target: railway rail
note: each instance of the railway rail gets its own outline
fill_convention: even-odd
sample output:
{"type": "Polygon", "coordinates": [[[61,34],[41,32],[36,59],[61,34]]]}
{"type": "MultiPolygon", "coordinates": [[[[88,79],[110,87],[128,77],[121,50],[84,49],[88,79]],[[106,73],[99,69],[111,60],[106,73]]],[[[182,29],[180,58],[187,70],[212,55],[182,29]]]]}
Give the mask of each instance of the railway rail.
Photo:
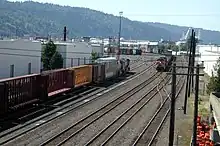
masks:
{"type": "MultiPolygon", "coordinates": [[[[152,117],[149,121],[148,123],[143,129],[139,135],[135,140],[131,146],[144,145],[150,146],[156,144],[157,140],[158,139],[156,139],[164,123],[165,123],[170,111],[170,104],[169,100],[171,95],[171,92],[168,94],[166,90],[163,91],[167,94],[167,98],[162,102],[160,107],[159,108],[152,117]]],[[[177,99],[183,88],[185,83],[185,77],[183,76],[181,76],[178,81],[176,86],[177,90],[175,97],[175,99],[177,99]]],[[[182,69],[182,73],[184,73],[184,69],[182,69]]],[[[183,63],[182,61],[182,65],[184,65],[183,63]]],[[[182,59],[184,60],[183,57],[182,59]]]]}
{"type": "MultiPolygon", "coordinates": [[[[129,94],[129,96],[125,96],[122,100],[114,105],[109,109],[106,109],[108,110],[100,113],[102,114],[98,114],[96,113],[100,111],[100,109],[94,112],[87,117],[84,118],[75,123],[69,127],[65,129],[56,135],[41,144],[41,146],[48,145],[62,145],[79,133],[94,122],[107,113],[113,109],[125,100],[133,95],[134,94],[129,94]],[[95,114],[97,114],[94,118],[88,119],[89,118],[95,114]],[[83,122],[86,120],[86,121],[84,124],[83,122]]],[[[113,124],[124,116],[128,113],[131,114],[127,120],[121,124],[121,126],[113,132],[113,134],[108,137],[106,141],[101,145],[103,145],[108,142],[108,140],[112,138],[127,122],[151,100],[158,92],[158,90],[156,90],[158,86],[159,85],[155,85],[150,91],[144,95],[136,102],[126,110],[113,121],[103,129],[97,134],[89,141],[85,144],[88,145],[92,143],[102,134],[110,128],[113,124]],[[136,112],[133,113],[133,114],[129,111],[134,111],[136,108],[136,112]],[[150,96],[147,100],[146,99],[149,95],[151,95],[150,96]],[[146,100],[145,102],[142,100],[146,100]],[[142,104],[141,106],[140,103],[142,103],[142,104]],[[142,102],[143,102],[145,103],[143,104],[142,102]]],[[[164,85],[159,88],[162,89],[169,81],[170,79],[171,78],[167,79],[164,85]]],[[[161,81],[161,82],[157,84],[160,84],[164,81],[161,81]]],[[[106,107],[107,105],[103,106],[106,107]]],[[[165,76],[168,77],[168,76],[169,75],[165,76]]],[[[102,106],[101,110],[103,108],[102,106]]]]}
{"type": "MultiPolygon", "coordinates": [[[[160,107],[153,116],[148,123],[144,128],[138,137],[135,141],[132,146],[141,145],[145,144],[143,145],[151,146],[155,141],[156,137],[165,121],[170,111],[170,104],[169,100],[168,100],[171,94],[170,92],[167,97],[163,102],[160,107]]],[[[175,97],[176,99],[180,93],[181,92],[185,82],[185,80],[181,83],[180,83],[182,80],[183,79],[186,79],[183,77],[178,80],[177,85],[178,90],[175,97]]]]}
{"type": "MultiPolygon", "coordinates": [[[[108,130],[110,130],[110,127],[114,125],[113,124],[120,120],[123,116],[126,117],[127,117],[125,121],[122,121],[122,125],[121,123],[120,126],[110,133],[113,133],[111,134],[105,138],[105,141],[100,144],[102,146],[108,143],[116,134],[121,129],[137,114],[140,110],[152,100],[158,93],[157,87],[160,85],[159,90],[161,90],[164,86],[164,85],[160,86],[163,82],[164,82],[164,81],[162,81],[160,82],[152,88],[138,100],[131,106],[126,110],[119,116],[102,130],[86,143],[85,145],[90,145],[88,144],[97,143],[94,141],[99,141],[98,139],[101,135],[102,134],[108,130]],[[146,98],[147,97],[149,98],[146,98]]],[[[166,81],[165,79],[165,84],[166,85],[169,81],[170,79],[169,77],[166,81]]],[[[166,78],[168,77],[167,75],[166,78]]]]}
{"type": "MultiPolygon", "coordinates": [[[[36,128],[41,125],[46,124],[46,123],[51,121],[62,116],[63,115],[83,105],[88,104],[88,103],[97,99],[98,99],[99,96],[96,97],[88,100],[88,102],[87,102],[80,104],[79,105],[72,108],[70,108],[71,106],[71,104],[67,105],[69,106],[64,106],[61,108],[60,108],[49,114],[47,114],[38,118],[35,119],[23,125],[17,127],[12,130],[7,131],[0,134],[0,138],[2,138],[6,136],[6,139],[5,139],[0,143],[1,145],[11,141],[17,137],[22,135],[36,128]],[[49,118],[44,122],[41,124],[33,126],[35,127],[28,128],[20,132],[17,132],[17,134],[10,136],[11,133],[17,131],[18,131],[26,126],[27,127],[35,122],[43,119],[49,117],[53,114],[65,109],[65,108],[69,107],[67,111],[63,113],[51,118],[49,118]]],[[[139,75],[143,74],[150,70],[150,69],[153,65],[153,64],[148,67],[147,68],[144,72],[137,74],[139,75]]],[[[84,98],[81,98],[83,99],[77,101],[78,104],[80,102],[86,99],[84,98]]],[[[92,96],[86,97],[88,99],[88,98],[93,96],[95,95],[90,95],[92,96]]],[[[95,93],[96,95],[100,93],[95,93]]],[[[101,92],[102,92],[101,90],[100,94],[101,96],[101,92]]],[[[135,75],[134,79],[136,77],[135,75]]],[[[131,79],[133,79],[132,77],[131,79]]],[[[104,94],[103,92],[102,94],[104,94]]],[[[76,104],[75,102],[74,104],[76,104]]]]}
{"type": "Polygon", "coordinates": [[[144,88],[150,83],[154,81],[161,73],[156,72],[149,78],[145,81],[140,84],[128,92],[123,94],[110,102],[103,106],[97,110],[73,124],[56,135],[41,144],[41,146],[46,145],[57,145],[58,142],[58,145],[62,145],[64,143],[69,139],[80,132],[100,118],[108,113],[116,107],[125,101],[130,98],[135,94],[144,88]],[[67,138],[65,136],[67,135],[68,135],[67,138]],[[64,138],[63,135],[65,135],[64,138]],[[73,132],[74,131],[76,132],[73,132]]]}

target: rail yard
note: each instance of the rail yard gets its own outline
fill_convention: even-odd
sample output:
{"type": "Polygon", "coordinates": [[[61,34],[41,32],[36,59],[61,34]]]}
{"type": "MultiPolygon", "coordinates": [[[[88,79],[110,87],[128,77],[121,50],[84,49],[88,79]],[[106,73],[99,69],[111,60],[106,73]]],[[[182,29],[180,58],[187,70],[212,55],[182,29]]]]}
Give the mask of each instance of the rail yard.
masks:
{"type": "MultiPolygon", "coordinates": [[[[45,102],[39,103],[38,108],[25,113],[16,115],[18,119],[11,121],[12,124],[4,129],[4,123],[2,123],[2,129],[0,135],[0,144],[3,145],[73,145],[155,145],[163,127],[164,123],[168,120],[168,116],[170,111],[170,101],[171,89],[170,85],[171,79],[171,75],[169,75],[165,72],[158,72],[156,69],[156,62],[150,62],[147,55],[142,55],[140,56],[129,56],[130,62],[130,72],[136,72],[125,78],[119,80],[109,81],[115,83],[106,83],[106,86],[96,86],[90,85],[69,93],[64,94],[45,102]]],[[[178,98],[185,83],[185,77],[180,75],[177,79],[176,91],[177,90],[176,98],[178,98]]],[[[179,65],[184,65],[183,58],[180,56],[176,58],[179,65]]],[[[179,72],[185,73],[185,69],[178,69],[179,72]]],[[[155,60],[160,56],[154,55],[155,60]]]]}

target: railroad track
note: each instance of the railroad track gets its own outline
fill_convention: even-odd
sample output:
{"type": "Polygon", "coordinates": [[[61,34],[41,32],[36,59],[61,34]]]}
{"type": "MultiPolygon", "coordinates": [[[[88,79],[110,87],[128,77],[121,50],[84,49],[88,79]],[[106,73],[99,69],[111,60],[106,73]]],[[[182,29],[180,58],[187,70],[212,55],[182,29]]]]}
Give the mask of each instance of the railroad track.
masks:
{"type": "MultiPolygon", "coordinates": [[[[157,137],[159,132],[166,120],[170,111],[170,104],[169,100],[171,95],[171,91],[168,95],[167,93],[167,98],[164,100],[159,108],[155,113],[152,118],[151,118],[147,124],[143,129],[132,145],[132,146],[143,145],[150,146],[156,143],[156,137],[157,137]]],[[[181,76],[177,82],[177,91],[175,97],[175,98],[179,98],[178,97],[182,90],[184,86],[185,82],[185,77],[183,76],[181,76]]]]}
{"type": "Polygon", "coordinates": [[[87,127],[105,115],[130,98],[144,88],[149,84],[155,80],[161,73],[156,72],[149,78],[134,88],[128,92],[121,95],[115,99],[103,106],[97,110],[93,112],[87,116],[78,121],[62,131],[49,139],[41,144],[40,145],[40,146],[47,145],[61,145],[67,141],[75,135],[76,135],[86,128],[87,127]]]}
{"type": "MultiPolygon", "coordinates": [[[[138,100],[132,105],[127,109],[113,121],[97,134],[88,141],[85,145],[89,145],[92,144],[97,145],[100,141],[102,141],[101,144],[98,144],[102,146],[107,144],[125,125],[131,120],[135,117],[135,115],[147,105],[158,93],[159,92],[157,87],[159,86],[159,90],[160,90],[169,82],[170,78],[169,78],[159,82],[159,83],[152,88],[138,100]],[[120,125],[116,128],[113,127],[114,124],[119,121],[120,124],[117,125],[120,125]],[[105,137],[99,138],[104,135],[109,135],[105,137]],[[160,85],[163,83],[164,81],[164,85],[160,85]],[[112,134],[107,134],[110,133],[112,134]],[[104,141],[102,140],[105,139],[104,141]],[[125,120],[122,120],[123,119],[125,120]]],[[[168,76],[164,77],[167,78],[168,76]]]]}
{"type": "MultiPolygon", "coordinates": [[[[89,97],[83,98],[74,103],[69,104],[58,109],[53,112],[44,115],[31,121],[26,123],[23,125],[19,125],[18,127],[14,128],[11,130],[4,132],[0,134],[0,139],[3,138],[5,139],[1,141],[0,144],[1,145],[5,144],[11,141],[20,136],[21,136],[30,131],[51,121],[60,117],[74,110],[75,109],[87,104],[95,100],[96,100],[102,95],[106,93],[106,92],[103,93],[102,91],[99,93],[95,93],[95,95],[98,95],[98,96],[92,98],[92,96],[95,96],[92,93],[89,97]],[[51,115],[52,115],[59,112],[59,111],[63,111],[62,110],[66,111],[58,115],[52,117],[51,115]],[[35,126],[28,126],[30,125],[37,122],[37,121],[41,121],[45,121],[40,124],[35,124],[35,126]],[[87,102],[81,102],[88,98],[87,102]],[[17,133],[11,136],[11,132],[12,134],[13,132],[17,133]],[[21,131],[18,130],[22,129],[21,131]],[[15,131],[19,131],[20,132],[17,132],[15,131]],[[75,105],[77,106],[72,106],[75,105]],[[29,128],[24,128],[27,127],[29,128]],[[99,95],[97,94],[101,94],[99,95]],[[80,104],[77,104],[78,103],[80,104]],[[46,119],[48,120],[45,120],[46,119]]],[[[140,73],[140,75],[145,73],[150,70],[153,65],[153,64],[149,66],[148,66],[146,70],[144,72],[140,73]]],[[[141,86],[143,86],[143,84],[141,85],[135,88],[135,89],[141,86]]],[[[130,79],[131,80],[133,80],[136,76],[135,77],[130,79]]]]}

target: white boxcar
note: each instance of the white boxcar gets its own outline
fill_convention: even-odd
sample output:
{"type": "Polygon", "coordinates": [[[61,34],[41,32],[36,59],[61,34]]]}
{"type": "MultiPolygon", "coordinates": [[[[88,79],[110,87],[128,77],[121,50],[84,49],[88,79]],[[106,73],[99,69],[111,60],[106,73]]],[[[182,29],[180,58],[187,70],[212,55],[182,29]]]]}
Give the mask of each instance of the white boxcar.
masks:
{"type": "Polygon", "coordinates": [[[117,77],[120,71],[120,64],[117,64],[117,59],[114,57],[107,57],[105,58],[99,58],[95,61],[98,63],[106,64],[105,65],[105,78],[108,79],[113,77],[117,77]]]}

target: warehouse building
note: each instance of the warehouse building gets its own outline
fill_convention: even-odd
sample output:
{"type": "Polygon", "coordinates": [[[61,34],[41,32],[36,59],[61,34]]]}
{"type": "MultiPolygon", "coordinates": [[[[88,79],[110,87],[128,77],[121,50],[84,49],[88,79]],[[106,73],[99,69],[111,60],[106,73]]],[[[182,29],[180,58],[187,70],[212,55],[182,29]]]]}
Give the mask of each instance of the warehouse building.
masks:
{"type": "Polygon", "coordinates": [[[41,65],[41,43],[37,41],[23,40],[0,40],[0,79],[30,74],[33,73],[40,73],[41,65]]]}
{"type": "Polygon", "coordinates": [[[101,57],[103,53],[103,49],[102,45],[94,44],[89,44],[86,42],[76,42],[72,43],[60,42],[55,42],[58,51],[62,56],[64,60],[63,67],[66,68],[73,66],[76,66],[84,64],[91,63],[91,55],[92,51],[97,52],[101,57]]]}
{"type": "Polygon", "coordinates": [[[213,71],[214,71],[214,66],[219,58],[220,57],[220,53],[219,48],[218,46],[210,45],[198,45],[197,48],[197,53],[198,51],[201,55],[199,59],[200,63],[202,61],[204,61],[204,67],[205,67],[204,71],[210,76],[211,76],[213,71]]]}

